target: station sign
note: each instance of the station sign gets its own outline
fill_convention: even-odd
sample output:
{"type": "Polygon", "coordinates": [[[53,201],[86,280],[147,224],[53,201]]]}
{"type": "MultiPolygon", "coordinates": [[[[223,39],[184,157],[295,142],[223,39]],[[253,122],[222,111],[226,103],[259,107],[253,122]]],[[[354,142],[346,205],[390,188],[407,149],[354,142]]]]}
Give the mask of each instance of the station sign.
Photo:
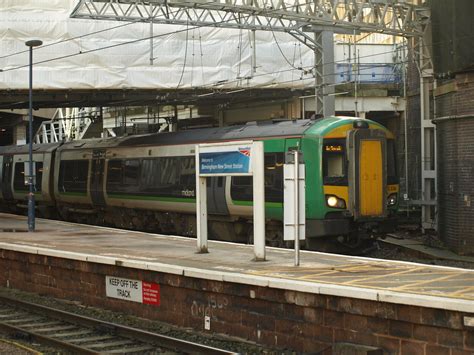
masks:
{"type": "Polygon", "coordinates": [[[214,146],[204,146],[199,149],[199,172],[201,176],[226,175],[252,175],[252,144],[228,144],[230,145],[214,146]]]}
{"type": "Polygon", "coordinates": [[[160,304],[160,285],[155,283],[146,282],[139,280],[128,279],[111,276],[106,276],[106,296],[112,298],[141,303],[159,306],[160,304]]]}

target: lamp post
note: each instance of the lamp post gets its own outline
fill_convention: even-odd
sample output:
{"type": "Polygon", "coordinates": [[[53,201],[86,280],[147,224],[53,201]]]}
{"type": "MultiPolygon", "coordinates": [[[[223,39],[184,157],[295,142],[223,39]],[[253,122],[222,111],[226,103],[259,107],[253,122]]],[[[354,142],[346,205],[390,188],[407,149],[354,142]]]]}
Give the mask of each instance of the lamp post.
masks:
{"type": "Polygon", "coordinates": [[[33,65],[33,47],[41,46],[43,42],[40,40],[29,40],[24,43],[29,47],[29,164],[28,175],[27,177],[29,186],[28,203],[28,231],[32,233],[35,229],[35,208],[34,185],[34,181],[35,175],[32,152],[33,138],[33,127],[32,104],[32,99],[33,71],[32,73],[33,65]]]}

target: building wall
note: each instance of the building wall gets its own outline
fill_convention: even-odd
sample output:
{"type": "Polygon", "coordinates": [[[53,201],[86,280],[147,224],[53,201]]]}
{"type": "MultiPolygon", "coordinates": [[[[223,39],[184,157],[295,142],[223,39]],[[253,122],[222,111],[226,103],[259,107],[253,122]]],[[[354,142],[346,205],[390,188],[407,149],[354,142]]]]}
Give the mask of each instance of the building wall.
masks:
{"type": "Polygon", "coordinates": [[[473,143],[474,131],[474,72],[456,75],[455,79],[440,85],[435,92],[435,101],[438,148],[438,181],[439,229],[442,240],[452,249],[461,254],[474,254],[474,181],[473,177],[474,171],[474,147],[473,143]]]}

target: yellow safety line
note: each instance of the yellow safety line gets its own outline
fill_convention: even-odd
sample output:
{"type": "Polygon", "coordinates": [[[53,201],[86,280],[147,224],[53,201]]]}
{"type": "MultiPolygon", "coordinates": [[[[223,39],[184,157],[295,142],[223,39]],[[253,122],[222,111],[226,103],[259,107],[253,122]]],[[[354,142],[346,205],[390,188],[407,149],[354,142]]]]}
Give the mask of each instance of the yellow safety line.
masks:
{"type": "MultiPolygon", "coordinates": [[[[370,277],[366,277],[359,280],[354,280],[354,282],[359,282],[367,280],[371,280],[378,279],[389,276],[393,276],[398,275],[405,274],[418,270],[422,269],[420,268],[417,268],[413,269],[405,270],[389,274],[383,275],[374,276],[370,277]]],[[[350,282],[347,284],[351,284],[351,282],[350,282]]]]}
{"type": "Polygon", "coordinates": [[[421,281],[417,282],[413,282],[413,283],[400,286],[399,289],[401,289],[418,286],[432,283],[437,282],[442,280],[446,280],[453,277],[454,276],[456,276],[456,274],[452,274],[454,275],[443,276],[445,277],[440,277],[430,280],[421,281]]]}
{"type": "Polygon", "coordinates": [[[420,286],[444,280],[455,282],[471,281],[471,278],[465,278],[457,279],[455,278],[469,273],[454,273],[451,271],[447,271],[432,273],[422,267],[418,267],[402,270],[398,267],[382,268],[373,268],[374,264],[366,265],[359,265],[351,265],[337,266],[328,270],[320,269],[324,272],[317,272],[307,275],[295,276],[284,274],[285,270],[289,271],[293,274],[309,272],[309,269],[301,270],[296,270],[293,268],[284,268],[276,270],[263,270],[249,273],[262,276],[275,277],[292,280],[298,280],[328,284],[358,287],[363,288],[389,290],[414,294],[434,296],[470,300],[474,298],[466,295],[471,287],[453,292],[440,294],[432,292],[438,290],[448,290],[457,289],[457,286],[429,286],[424,288],[420,286]],[[436,276],[428,280],[418,281],[396,287],[392,286],[381,286],[381,284],[401,283],[404,280],[390,280],[394,276],[403,274],[411,276],[436,276]],[[374,276],[361,275],[357,276],[356,271],[361,270],[370,271],[371,266],[373,271],[385,271],[398,270],[398,272],[388,272],[381,275],[372,275],[374,276]],[[370,281],[377,279],[381,281],[379,285],[372,286],[370,281]],[[353,278],[352,280],[340,282],[337,281],[338,278],[353,278]],[[458,294],[467,296],[459,298],[458,294]],[[422,289],[428,289],[428,291],[422,291],[422,289]],[[363,282],[368,280],[368,284],[363,282]]]}
{"type": "MultiPolygon", "coordinates": [[[[472,297],[458,297],[454,295],[449,293],[445,293],[441,294],[432,292],[415,291],[405,290],[404,293],[407,293],[417,295],[423,295],[439,297],[451,298],[455,299],[474,300],[474,296],[472,297]]],[[[367,285],[353,285],[353,287],[370,289],[377,290],[382,290],[397,291],[397,289],[392,287],[380,287],[372,286],[365,284],[367,285]]],[[[314,280],[316,281],[323,284],[330,285],[342,285],[344,286],[346,284],[335,284],[337,283],[321,280],[314,280]]]]}
{"type": "Polygon", "coordinates": [[[460,290],[456,292],[452,293],[455,294],[457,294],[462,292],[465,291],[463,292],[468,292],[472,290],[474,293],[474,286],[470,286],[464,289],[465,290],[460,290]]]}
{"type": "MultiPolygon", "coordinates": [[[[300,278],[303,279],[317,277],[328,276],[332,275],[336,277],[339,277],[334,275],[339,273],[339,271],[333,270],[332,271],[328,271],[323,273],[315,273],[301,276],[300,278]]],[[[341,277],[344,275],[340,275],[341,277]]],[[[346,277],[348,277],[347,275],[346,277]]]]}

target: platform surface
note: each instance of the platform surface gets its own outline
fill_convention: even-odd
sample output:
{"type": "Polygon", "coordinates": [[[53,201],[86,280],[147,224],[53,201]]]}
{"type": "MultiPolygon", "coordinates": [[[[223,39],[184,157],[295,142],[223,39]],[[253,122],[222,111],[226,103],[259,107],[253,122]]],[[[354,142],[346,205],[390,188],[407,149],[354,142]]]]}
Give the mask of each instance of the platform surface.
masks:
{"type": "Polygon", "coordinates": [[[426,265],[421,264],[303,251],[300,255],[300,266],[294,266],[294,250],[266,248],[266,261],[254,262],[253,246],[213,241],[209,241],[209,254],[196,254],[196,239],[154,234],[41,219],[36,219],[36,231],[28,234],[26,217],[0,213],[0,249],[10,250],[156,271],[206,279],[239,283],[320,294],[348,297],[401,304],[405,304],[474,313],[474,270],[426,265]]]}

